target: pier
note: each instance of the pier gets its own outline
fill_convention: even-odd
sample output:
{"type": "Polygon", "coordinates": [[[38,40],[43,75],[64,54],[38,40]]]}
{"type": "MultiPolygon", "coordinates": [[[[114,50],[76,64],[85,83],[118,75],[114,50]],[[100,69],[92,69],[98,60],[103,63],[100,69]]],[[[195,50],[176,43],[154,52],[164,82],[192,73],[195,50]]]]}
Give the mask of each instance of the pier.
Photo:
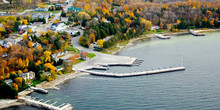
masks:
{"type": "Polygon", "coordinates": [[[49,104],[47,103],[51,100],[44,101],[46,102],[40,102],[44,99],[40,99],[39,101],[29,98],[24,97],[20,97],[17,99],[21,102],[26,104],[27,105],[33,106],[41,109],[57,110],[73,110],[73,106],[70,104],[62,104],[58,106],[54,106],[54,104],[58,103],[57,102],[51,103],[53,104],[49,104]]]}
{"type": "Polygon", "coordinates": [[[196,33],[195,31],[191,30],[188,31],[194,36],[205,36],[205,34],[196,33]]]}
{"type": "Polygon", "coordinates": [[[32,89],[37,92],[45,94],[49,93],[47,92],[49,91],[42,89],[33,87],[29,87],[32,89]]]}
{"type": "Polygon", "coordinates": [[[130,77],[135,76],[148,75],[157,74],[171,72],[177,71],[181,71],[185,70],[185,67],[173,67],[161,69],[154,70],[150,70],[138,72],[124,73],[108,73],[100,72],[85,70],[79,70],[79,71],[88,73],[92,75],[100,76],[115,77],[121,78],[122,77],[130,77]]]}
{"type": "Polygon", "coordinates": [[[165,36],[162,34],[154,34],[157,38],[162,39],[170,39],[170,36],[165,36]]]}

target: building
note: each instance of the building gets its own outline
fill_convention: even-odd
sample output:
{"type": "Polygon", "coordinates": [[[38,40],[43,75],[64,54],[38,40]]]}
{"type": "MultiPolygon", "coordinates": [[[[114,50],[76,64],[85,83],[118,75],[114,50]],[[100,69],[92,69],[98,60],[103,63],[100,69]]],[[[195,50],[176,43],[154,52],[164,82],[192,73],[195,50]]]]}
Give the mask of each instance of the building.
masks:
{"type": "Polygon", "coordinates": [[[161,28],[158,26],[153,26],[152,25],[151,30],[156,30],[161,28]]]}
{"type": "Polygon", "coordinates": [[[13,82],[13,80],[11,79],[7,79],[5,80],[6,84],[9,84],[7,85],[12,86],[13,82]]]}
{"type": "Polygon", "coordinates": [[[28,31],[28,29],[34,30],[38,27],[31,25],[19,25],[18,28],[19,32],[20,31],[24,30],[22,31],[28,31]]]}
{"type": "Polygon", "coordinates": [[[33,44],[33,48],[37,49],[38,46],[41,46],[41,44],[37,42],[36,42],[33,44]]]}
{"type": "Polygon", "coordinates": [[[61,22],[67,23],[68,21],[68,17],[61,17],[61,22]]]}
{"type": "Polygon", "coordinates": [[[0,27],[5,27],[4,24],[0,23],[0,27]]]}
{"type": "Polygon", "coordinates": [[[67,28],[67,27],[64,23],[60,22],[56,23],[55,23],[51,25],[51,29],[55,31],[59,31],[67,28]]]}
{"type": "Polygon", "coordinates": [[[14,44],[16,44],[16,40],[15,40],[11,38],[6,38],[6,39],[0,42],[0,44],[3,48],[4,47],[8,48],[14,44]]]}
{"type": "MultiPolygon", "coordinates": [[[[46,23],[47,23],[49,19],[52,15],[52,13],[48,13],[44,12],[46,13],[30,13],[26,14],[26,18],[27,17],[31,15],[32,15],[32,17],[33,20],[37,19],[41,19],[45,18],[46,23]]],[[[41,22],[42,22],[42,21],[41,20],[41,22]]]]}
{"type": "Polygon", "coordinates": [[[77,12],[81,11],[82,9],[71,6],[72,7],[67,9],[70,10],[77,12]]]}
{"type": "Polygon", "coordinates": [[[19,77],[22,77],[26,82],[29,78],[31,80],[35,79],[35,73],[31,71],[26,73],[21,73],[20,72],[19,77]]]}
{"type": "Polygon", "coordinates": [[[34,10],[34,11],[45,12],[43,11],[48,11],[48,9],[46,8],[41,8],[39,7],[34,10]]]}
{"type": "Polygon", "coordinates": [[[73,29],[64,29],[62,30],[57,31],[60,33],[66,32],[71,35],[76,35],[76,33],[80,31],[73,29]]]}

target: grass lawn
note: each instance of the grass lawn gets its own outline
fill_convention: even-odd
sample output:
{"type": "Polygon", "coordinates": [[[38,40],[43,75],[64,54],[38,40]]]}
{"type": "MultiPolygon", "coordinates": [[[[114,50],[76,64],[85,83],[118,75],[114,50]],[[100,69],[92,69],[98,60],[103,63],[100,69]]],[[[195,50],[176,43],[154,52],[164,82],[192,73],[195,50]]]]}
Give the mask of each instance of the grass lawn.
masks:
{"type": "Polygon", "coordinates": [[[43,82],[43,80],[38,79],[31,82],[34,83],[30,86],[34,86],[34,87],[41,82],[43,82]]]}
{"type": "Polygon", "coordinates": [[[119,46],[124,46],[129,43],[129,40],[125,41],[122,41],[120,44],[119,42],[119,46]]]}
{"type": "Polygon", "coordinates": [[[90,59],[96,56],[94,53],[88,53],[88,56],[90,59]]]}
{"type": "Polygon", "coordinates": [[[68,46],[64,49],[67,51],[73,51],[79,53],[80,53],[80,50],[71,46],[68,46]]]}

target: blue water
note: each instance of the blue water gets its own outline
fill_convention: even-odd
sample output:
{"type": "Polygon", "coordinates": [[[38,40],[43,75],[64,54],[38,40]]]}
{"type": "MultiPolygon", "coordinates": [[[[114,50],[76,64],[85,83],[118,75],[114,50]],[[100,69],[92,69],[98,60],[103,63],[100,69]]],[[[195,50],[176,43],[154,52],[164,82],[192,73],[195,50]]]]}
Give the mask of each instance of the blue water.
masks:
{"type": "Polygon", "coordinates": [[[37,95],[41,98],[45,99],[49,99],[53,101],[59,101],[58,105],[64,103],[70,103],[74,106],[75,110],[146,110],[150,109],[169,110],[216,110],[220,109],[220,57],[220,32],[214,32],[205,34],[208,36],[200,37],[195,37],[190,35],[173,37],[169,40],[152,39],[139,41],[136,45],[127,48],[118,54],[123,55],[136,57],[139,59],[143,59],[144,61],[140,66],[128,67],[112,67],[107,71],[114,72],[125,72],[145,70],[173,66],[180,66],[182,57],[186,70],[182,71],[160,74],[144,76],[121,78],[114,78],[94,76],[88,75],[79,77],[62,84],[60,90],[50,90],[49,94],[45,95],[34,93],[31,95],[37,95]]]}

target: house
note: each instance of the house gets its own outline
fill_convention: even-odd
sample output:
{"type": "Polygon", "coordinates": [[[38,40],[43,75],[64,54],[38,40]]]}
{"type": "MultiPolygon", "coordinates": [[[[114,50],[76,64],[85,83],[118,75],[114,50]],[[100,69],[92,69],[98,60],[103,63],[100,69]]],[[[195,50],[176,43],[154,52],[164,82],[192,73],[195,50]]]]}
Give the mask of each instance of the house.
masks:
{"type": "Polygon", "coordinates": [[[0,23],[0,27],[4,27],[4,24],[0,23]]]}
{"type": "Polygon", "coordinates": [[[31,15],[32,15],[32,18],[33,20],[37,19],[41,19],[45,18],[46,23],[47,23],[50,17],[51,15],[52,17],[52,13],[48,13],[44,12],[46,13],[30,13],[26,14],[26,18],[27,17],[31,15]]]}
{"type": "Polygon", "coordinates": [[[3,47],[4,47],[8,48],[14,44],[16,44],[16,40],[15,40],[11,38],[6,38],[1,45],[3,47]]]}
{"type": "Polygon", "coordinates": [[[81,11],[82,9],[71,6],[72,7],[67,9],[70,10],[77,12],[81,11]]]}
{"type": "Polygon", "coordinates": [[[7,85],[12,86],[13,82],[13,80],[11,79],[7,79],[5,80],[6,84],[9,84],[7,85]]]}
{"type": "Polygon", "coordinates": [[[34,11],[40,11],[38,12],[48,11],[48,9],[46,8],[37,7],[39,8],[35,8],[34,11]]]}
{"type": "Polygon", "coordinates": [[[18,28],[19,31],[28,31],[28,29],[31,29],[32,31],[36,29],[37,27],[38,26],[28,25],[19,25],[18,28]]]}
{"type": "Polygon", "coordinates": [[[33,44],[33,48],[37,49],[38,46],[41,46],[41,44],[37,42],[36,42],[33,44]]]}
{"type": "Polygon", "coordinates": [[[64,30],[59,30],[60,33],[66,32],[71,35],[74,35],[78,32],[80,31],[73,29],[62,29],[64,30]]]}
{"type": "Polygon", "coordinates": [[[64,23],[60,22],[56,23],[55,23],[51,25],[51,29],[55,31],[57,31],[62,30],[67,28],[67,27],[64,23]]]}
{"type": "Polygon", "coordinates": [[[61,22],[67,23],[68,21],[68,17],[61,17],[61,22]]]}
{"type": "Polygon", "coordinates": [[[26,73],[21,73],[20,72],[19,77],[22,77],[26,82],[29,78],[31,80],[35,79],[35,73],[31,71],[26,73]]]}
{"type": "Polygon", "coordinates": [[[151,28],[151,30],[156,30],[161,28],[158,26],[153,25],[151,28]]]}

